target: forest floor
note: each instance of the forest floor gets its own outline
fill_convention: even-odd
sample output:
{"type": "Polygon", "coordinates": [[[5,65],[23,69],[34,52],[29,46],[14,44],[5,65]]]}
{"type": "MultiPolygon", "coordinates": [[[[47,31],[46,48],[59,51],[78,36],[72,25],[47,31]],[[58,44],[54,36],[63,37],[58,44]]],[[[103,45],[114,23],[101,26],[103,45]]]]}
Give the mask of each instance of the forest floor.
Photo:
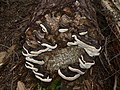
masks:
{"type": "Polygon", "coordinates": [[[56,79],[51,83],[43,83],[36,79],[33,74],[26,69],[24,65],[25,61],[24,58],[21,53],[23,49],[22,50],[22,46],[25,40],[24,39],[24,32],[30,20],[35,8],[39,2],[39,0],[33,1],[35,0],[0,0],[0,90],[16,90],[17,87],[22,89],[19,90],[119,90],[120,90],[120,78],[117,77],[120,77],[120,43],[111,30],[104,15],[102,11],[102,8],[94,5],[96,9],[98,22],[100,29],[102,33],[105,38],[103,42],[103,49],[101,52],[102,54],[98,57],[99,59],[100,60],[96,61],[96,65],[91,69],[94,69],[89,71],[88,70],[88,74],[87,74],[81,77],[83,78],[78,80],[82,80],[82,82],[73,82],[62,81],[60,78],[56,79]],[[89,74],[92,71],[92,75],[89,76],[89,74]],[[74,84],[73,83],[77,84],[75,85],[77,86],[73,86],[74,84]],[[70,88],[66,89],[66,87],[70,88]]]}

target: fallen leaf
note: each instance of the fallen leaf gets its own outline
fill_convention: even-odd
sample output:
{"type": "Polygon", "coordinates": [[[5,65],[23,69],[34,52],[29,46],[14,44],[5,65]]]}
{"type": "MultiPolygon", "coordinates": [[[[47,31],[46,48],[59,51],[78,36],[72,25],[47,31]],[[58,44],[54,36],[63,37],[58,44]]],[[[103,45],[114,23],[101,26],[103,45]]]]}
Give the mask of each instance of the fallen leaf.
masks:
{"type": "Polygon", "coordinates": [[[23,82],[19,81],[17,82],[17,86],[16,90],[27,90],[23,82]]]}
{"type": "Polygon", "coordinates": [[[14,50],[16,46],[17,45],[12,45],[7,51],[8,53],[6,57],[6,59],[10,57],[10,55],[12,55],[14,50]]]}
{"type": "Polygon", "coordinates": [[[3,60],[5,57],[7,53],[8,52],[0,52],[0,66],[4,65],[3,64],[3,60]]]}

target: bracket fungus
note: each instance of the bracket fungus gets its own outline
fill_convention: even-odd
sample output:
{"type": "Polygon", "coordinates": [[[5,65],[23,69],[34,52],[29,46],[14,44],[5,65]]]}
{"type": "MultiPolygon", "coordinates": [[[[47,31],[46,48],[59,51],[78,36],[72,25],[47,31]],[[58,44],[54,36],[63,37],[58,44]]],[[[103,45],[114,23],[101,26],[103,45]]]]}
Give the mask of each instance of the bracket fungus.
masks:
{"type": "MultiPolygon", "coordinates": [[[[40,12],[36,11],[36,16],[33,16],[32,20],[31,21],[32,23],[30,24],[25,32],[26,37],[26,41],[24,45],[23,46],[24,51],[21,53],[25,56],[26,64],[25,62],[25,67],[29,69],[34,73],[35,77],[41,81],[46,82],[51,82],[55,75],[52,74],[58,73],[57,75],[61,76],[64,80],[72,81],[78,78],[82,75],[85,74],[86,70],[90,68],[95,64],[94,57],[99,55],[100,53],[101,47],[99,41],[100,43],[101,34],[99,33],[99,29],[95,21],[96,20],[94,16],[91,14],[95,13],[93,7],[90,11],[86,11],[84,7],[83,2],[85,5],[84,1],[72,0],[61,0],[66,2],[63,3],[57,2],[50,0],[49,1],[49,2],[45,2],[44,1],[40,4],[44,6],[39,7],[40,10],[42,10],[41,15],[40,12]],[[49,5],[49,3],[54,3],[54,6],[49,5]],[[96,43],[94,44],[88,44],[90,43],[96,43]],[[91,40],[89,38],[90,36],[91,40]],[[42,7],[45,6],[44,8],[42,7]]],[[[87,7],[91,7],[93,6],[88,5],[87,7]]]]}

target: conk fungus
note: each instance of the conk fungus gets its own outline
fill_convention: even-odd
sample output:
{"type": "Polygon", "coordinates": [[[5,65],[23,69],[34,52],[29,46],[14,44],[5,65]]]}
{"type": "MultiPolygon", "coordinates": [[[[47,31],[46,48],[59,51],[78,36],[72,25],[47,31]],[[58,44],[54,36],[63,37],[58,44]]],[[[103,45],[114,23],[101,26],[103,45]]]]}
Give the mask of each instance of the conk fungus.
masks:
{"type": "MultiPolygon", "coordinates": [[[[92,17],[94,12],[94,10],[86,11],[83,4],[85,3],[84,0],[80,2],[80,0],[65,0],[65,2],[55,2],[51,0],[47,1],[49,2],[44,2],[44,0],[42,0],[41,4],[36,13],[33,17],[30,24],[25,32],[26,37],[25,42],[23,46],[23,50],[24,49],[22,53],[25,57],[26,63],[25,62],[25,67],[29,69],[34,73],[35,77],[41,81],[46,82],[51,82],[53,78],[57,77],[56,76],[56,73],[62,78],[66,80],[71,81],[75,80],[85,73],[85,72],[95,64],[94,57],[99,55],[100,53],[101,47],[99,41],[101,40],[97,37],[101,37],[97,28],[96,29],[97,25],[95,21],[95,17],[92,17]],[[54,3],[54,6],[49,5],[49,3],[54,3]]],[[[86,6],[89,7],[91,6],[86,6]]]]}

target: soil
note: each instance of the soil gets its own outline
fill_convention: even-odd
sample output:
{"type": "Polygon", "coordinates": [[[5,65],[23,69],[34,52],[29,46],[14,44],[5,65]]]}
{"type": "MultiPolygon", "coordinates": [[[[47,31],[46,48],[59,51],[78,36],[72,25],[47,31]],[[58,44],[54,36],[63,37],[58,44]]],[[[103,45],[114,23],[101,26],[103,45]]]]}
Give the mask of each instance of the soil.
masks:
{"type": "Polygon", "coordinates": [[[35,9],[40,1],[41,0],[34,0],[36,1],[30,0],[0,0],[0,63],[4,63],[3,64],[0,68],[0,90],[113,90],[116,86],[116,90],[120,90],[120,79],[118,78],[120,75],[120,43],[116,37],[111,30],[102,12],[103,8],[95,3],[94,6],[96,8],[98,23],[102,33],[105,38],[104,37],[103,44],[103,48],[99,57],[96,57],[96,65],[91,68],[86,74],[77,80],[73,82],[70,82],[64,81],[59,77],[58,77],[51,83],[45,83],[41,82],[37,79],[35,77],[32,72],[25,68],[24,64],[25,62],[23,55],[21,54],[22,50],[22,46],[25,41],[24,36],[25,38],[24,33],[30,21],[35,9]],[[17,88],[20,87],[20,89],[17,88]],[[55,84],[57,83],[58,85],[55,84]]]}

